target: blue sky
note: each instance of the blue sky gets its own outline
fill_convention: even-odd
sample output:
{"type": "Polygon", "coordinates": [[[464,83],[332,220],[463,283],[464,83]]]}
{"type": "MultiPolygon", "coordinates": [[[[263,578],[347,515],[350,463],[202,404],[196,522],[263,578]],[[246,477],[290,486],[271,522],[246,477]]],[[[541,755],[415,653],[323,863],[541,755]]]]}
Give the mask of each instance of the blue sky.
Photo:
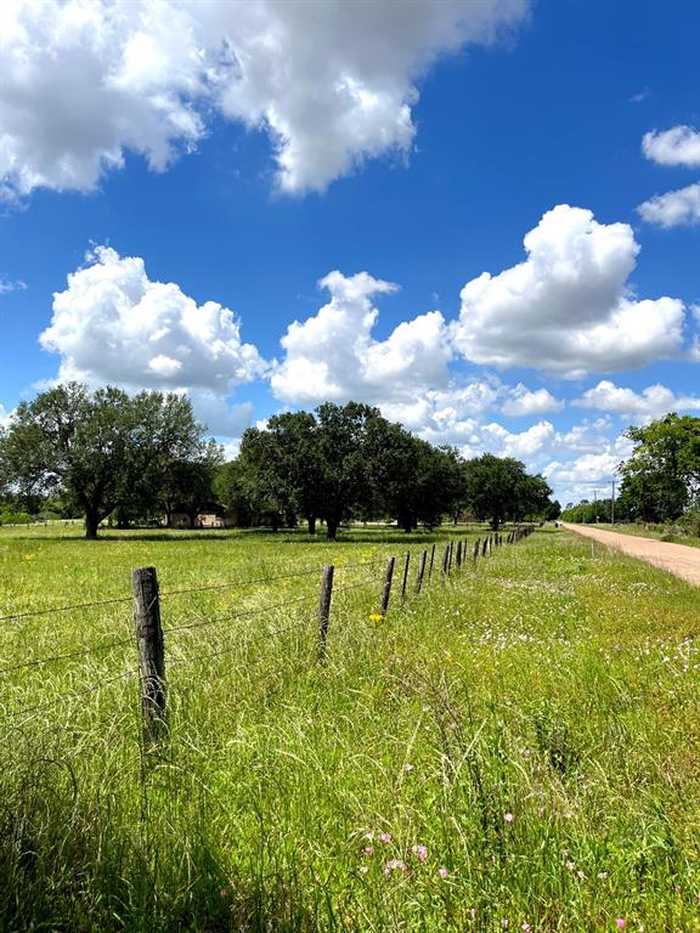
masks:
{"type": "Polygon", "coordinates": [[[39,15],[21,1],[0,26],[0,285],[0,417],[7,417],[18,400],[58,377],[187,391],[210,428],[233,450],[243,428],[283,408],[312,407],[326,398],[367,400],[436,443],[454,443],[470,456],[487,449],[519,457],[546,475],[564,501],[604,490],[627,449],[623,428],[673,409],[699,411],[697,330],[700,151],[697,42],[700,10],[695,2],[646,3],[567,0],[372,4],[131,2],[119,20],[100,2],[45,0],[39,15]]]}

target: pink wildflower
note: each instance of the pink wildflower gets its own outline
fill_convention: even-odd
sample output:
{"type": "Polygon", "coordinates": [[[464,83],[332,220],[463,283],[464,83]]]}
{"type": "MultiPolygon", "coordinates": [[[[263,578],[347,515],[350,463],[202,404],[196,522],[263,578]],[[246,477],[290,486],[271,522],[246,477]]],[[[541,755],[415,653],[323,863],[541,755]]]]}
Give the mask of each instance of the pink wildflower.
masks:
{"type": "Polygon", "coordinates": [[[379,834],[378,838],[380,842],[387,844],[392,842],[392,835],[387,832],[383,832],[379,834]]]}
{"type": "Polygon", "coordinates": [[[615,922],[616,927],[620,930],[624,930],[626,926],[626,922],[624,918],[622,917],[618,917],[615,922]]]}
{"type": "Polygon", "coordinates": [[[404,861],[400,859],[391,859],[384,865],[384,874],[388,877],[395,871],[405,872],[407,867],[404,861]]]}
{"type": "Polygon", "coordinates": [[[374,847],[371,845],[367,846],[363,849],[363,855],[367,857],[371,857],[374,853],[374,847]]]}
{"type": "Polygon", "coordinates": [[[504,818],[505,822],[510,824],[514,822],[514,815],[510,812],[508,812],[504,814],[504,818]]]}
{"type": "Polygon", "coordinates": [[[531,929],[532,929],[531,925],[527,922],[526,921],[522,923],[521,929],[526,933],[530,933],[531,929]]]}
{"type": "Polygon", "coordinates": [[[444,880],[448,878],[449,874],[449,872],[447,868],[443,866],[442,866],[438,868],[438,873],[440,877],[444,880]]]}
{"type": "Polygon", "coordinates": [[[428,857],[428,851],[426,846],[421,844],[417,844],[412,847],[412,852],[418,859],[421,863],[425,863],[428,857]]]}

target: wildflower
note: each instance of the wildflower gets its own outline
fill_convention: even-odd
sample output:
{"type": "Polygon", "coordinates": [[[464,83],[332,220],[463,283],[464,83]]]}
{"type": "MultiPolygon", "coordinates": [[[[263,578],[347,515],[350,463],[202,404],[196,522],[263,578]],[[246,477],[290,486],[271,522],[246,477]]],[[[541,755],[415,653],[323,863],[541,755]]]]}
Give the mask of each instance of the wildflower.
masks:
{"type": "Polygon", "coordinates": [[[438,869],[438,875],[444,880],[448,878],[449,874],[449,873],[448,869],[444,866],[440,866],[438,869]]]}
{"type": "Polygon", "coordinates": [[[530,932],[532,928],[530,924],[526,921],[522,923],[521,928],[526,933],[530,933],[530,932]]]}
{"type": "Polygon", "coordinates": [[[608,872],[606,871],[602,871],[597,874],[598,881],[599,880],[604,880],[608,878],[608,872]]]}
{"type": "Polygon", "coordinates": [[[369,870],[367,866],[361,866],[359,870],[361,874],[367,874],[369,870]]]}
{"type": "Polygon", "coordinates": [[[395,871],[405,872],[407,867],[404,861],[400,859],[391,859],[384,865],[384,874],[388,877],[395,871]]]}
{"type": "Polygon", "coordinates": [[[514,815],[510,812],[508,812],[504,814],[504,818],[505,822],[510,824],[514,822],[514,815]]]}
{"type": "Polygon", "coordinates": [[[382,614],[378,612],[372,612],[369,616],[369,621],[374,622],[381,622],[383,618],[382,614]]]}
{"type": "Polygon", "coordinates": [[[622,917],[618,917],[615,922],[616,928],[620,930],[624,930],[626,926],[626,922],[624,918],[622,917]]]}
{"type": "Polygon", "coordinates": [[[421,863],[425,863],[428,857],[428,851],[426,846],[421,844],[417,844],[412,847],[412,852],[418,859],[421,863]]]}
{"type": "Polygon", "coordinates": [[[387,844],[392,842],[392,837],[390,833],[386,832],[381,832],[378,837],[379,841],[383,843],[387,844]]]}
{"type": "Polygon", "coordinates": [[[367,831],[369,832],[365,833],[364,837],[367,841],[372,842],[374,839],[374,832],[372,831],[367,831]]]}
{"type": "Polygon", "coordinates": [[[570,860],[565,863],[568,870],[573,872],[574,871],[576,867],[576,863],[570,860]]]}
{"type": "Polygon", "coordinates": [[[583,870],[579,869],[576,873],[578,878],[581,880],[585,880],[586,876],[583,870]]]}
{"type": "Polygon", "coordinates": [[[374,848],[372,845],[368,845],[370,846],[366,846],[362,851],[362,854],[367,857],[371,857],[374,853],[374,848]]]}
{"type": "Polygon", "coordinates": [[[414,765],[408,762],[404,764],[403,769],[404,773],[411,773],[414,769],[414,765]]]}

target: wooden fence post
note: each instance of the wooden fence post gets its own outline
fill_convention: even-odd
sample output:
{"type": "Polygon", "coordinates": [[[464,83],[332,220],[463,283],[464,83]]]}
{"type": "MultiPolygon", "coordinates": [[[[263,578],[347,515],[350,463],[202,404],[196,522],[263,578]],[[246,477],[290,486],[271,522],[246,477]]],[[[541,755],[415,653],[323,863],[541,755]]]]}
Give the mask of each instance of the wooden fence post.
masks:
{"type": "Polygon", "coordinates": [[[322,572],[318,614],[320,646],[321,655],[325,656],[330,617],[334,570],[334,565],[325,565],[322,572]]]}
{"type": "Polygon", "coordinates": [[[166,731],[166,690],[164,641],[160,615],[159,594],[156,569],[152,567],[133,569],[132,577],[134,627],[139,657],[139,670],[144,737],[149,744],[157,742],[166,731]]]}
{"type": "Polygon", "coordinates": [[[447,575],[448,571],[449,551],[449,544],[447,544],[444,551],[442,563],[442,574],[443,580],[447,575]]]}
{"type": "Polygon", "coordinates": [[[401,598],[402,602],[405,600],[408,574],[410,558],[410,552],[407,551],[405,559],[402,583],[401,598]]]}
{"type": "Polygon", "coordinates": [[[473,550],[473,558],[475,565],[478,559],[480,546],[480,538],[477,538],[474,545],[473,550]]]}
{"type": "Polygon", "coordinates": [[[460,540],[457,545],[456,558],[456,566],[458,570],[461,569],[462,561],[462,554],[463,542],[460,540]]]}
{"type": "Polygon", "coordinates": [[[391,556],[388,560],[386,568],[385,576],[381,599],[380,610],[382,617],[385,617],[388,610],[394,570],[395,564],[395,557],[391,556]]]}
{"type": "Polygon", "coordinates": [[[485,557],[487,552],[488,538],[484,538],[482,548],[482,552],[480,556],[485,557]]]}
{"type": "Polygon", "coordinates": [[[421,555],[419,563],[417,578],[416,583],[416,593],[420,594],[422,587],[423,580],[427,558],[427,550],[424,550],[421,555]]]}
{"type": "Polygon", "coordinates": [[[448,561],[447,572],[449,576],[451,573],[453,560],[454,542],[450,541],[448,547],[448,561]]]}
{"type": "Polygon", "coordinates": [[[429,568],[428,578],[431,579],[433,570],[436,545],[434,542],[431,549],[429,568]]]}

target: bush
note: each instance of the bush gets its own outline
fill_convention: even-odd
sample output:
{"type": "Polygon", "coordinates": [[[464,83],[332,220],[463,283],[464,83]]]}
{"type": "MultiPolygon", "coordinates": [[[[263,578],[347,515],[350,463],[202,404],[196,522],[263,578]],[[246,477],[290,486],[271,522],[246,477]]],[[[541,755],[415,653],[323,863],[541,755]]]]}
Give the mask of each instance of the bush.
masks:
{"type": "Polygon", "coordinates": [[[0,512],[0,525],[15,525],[30,524],[35,520],[33,516],[25,512],[17,512],[7,509],[0,512]]]}
{"type": "Polygon", "coordinates": [[[696,537],[700,537],[700,507],[686,511],[679,520],[679,522],[685,534],[696,537]]]}

